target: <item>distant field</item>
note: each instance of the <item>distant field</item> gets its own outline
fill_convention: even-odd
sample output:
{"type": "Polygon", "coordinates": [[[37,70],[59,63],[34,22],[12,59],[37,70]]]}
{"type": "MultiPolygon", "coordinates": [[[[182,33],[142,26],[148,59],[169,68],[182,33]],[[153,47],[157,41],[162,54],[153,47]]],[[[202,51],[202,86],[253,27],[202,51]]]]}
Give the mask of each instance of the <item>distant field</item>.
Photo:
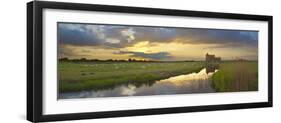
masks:
{"type": "Polygon", "coordinates": [[[158,80],[169,78],[169,77],[193,72],[197,72],[203,68],[204,68],[204,62],[72,62],[60,61],[58,65],[59,81],[59,92],[70,92],[87,90],[96,89],[96,90],[103,89],[107,89],[112,88],[118,85],[130,83],[134,84],[137,86],[144,84],[150,84],[158,80]]]}
{"type": "Polygon", "coordinates": [[[241,62],[243,61],[239,62],[238,61],[234,62],[224,62],[220,64],[219,71],[215,73],[212,77],[212,84],[214,89],[219,92],[224,92],[243,91],[257,91],[258,89],[258,63],[256,62],[245,62],[247,61],[241,62]]]}

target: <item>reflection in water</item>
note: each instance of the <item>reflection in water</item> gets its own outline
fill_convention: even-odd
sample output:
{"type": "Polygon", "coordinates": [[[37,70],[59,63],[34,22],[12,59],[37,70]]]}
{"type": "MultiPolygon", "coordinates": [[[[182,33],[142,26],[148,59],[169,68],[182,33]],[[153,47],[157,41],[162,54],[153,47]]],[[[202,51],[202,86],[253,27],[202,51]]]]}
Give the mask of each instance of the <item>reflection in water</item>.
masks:
{"type": "Polygon", "coordinates": [[[96,90],[90,91],[86,91],[69,93],[65,93],[59,94],[59,98],[61,99],[74,98],[82,98],[103,97],[110,97],[131,96],[152,95],[178,94],[200,93],[205,93],[214,92],[214,91],[211,86],[211,82],[210,79],[212,75],[217,70],[203,68],[200,72],[196,73],[192,73],[185,75],[181,75],[162,80],[157,81],[152,85],[146,85],[136,86],[132,84],[118,86],[113,89],[94,91],[96,90]],[[210,71],[213,70],[213,72],[210,71]]]}

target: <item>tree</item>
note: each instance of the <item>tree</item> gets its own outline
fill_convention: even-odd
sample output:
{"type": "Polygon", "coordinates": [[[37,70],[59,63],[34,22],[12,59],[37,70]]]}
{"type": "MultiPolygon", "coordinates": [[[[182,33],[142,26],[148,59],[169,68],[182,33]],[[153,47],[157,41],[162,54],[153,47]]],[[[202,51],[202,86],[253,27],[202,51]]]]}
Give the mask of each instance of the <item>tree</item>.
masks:
{"type": "Polygon", "coordinates": [[[60,58],[59,61],[66,61],[70,60],[66,57],[64,58],[60,58]]]}

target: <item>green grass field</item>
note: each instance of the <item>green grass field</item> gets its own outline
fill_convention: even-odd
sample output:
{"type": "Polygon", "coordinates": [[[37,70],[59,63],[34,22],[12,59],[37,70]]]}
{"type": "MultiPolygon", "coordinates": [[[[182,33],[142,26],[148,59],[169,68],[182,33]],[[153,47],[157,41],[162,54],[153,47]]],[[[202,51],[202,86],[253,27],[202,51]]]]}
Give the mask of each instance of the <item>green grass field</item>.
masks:
{"type": "Polygon", "coordinates": [[[243,61],[239,62],[238,61],[234,62],[224,62],[220,64],[219,71],[215,73],[212,77],[212,85],[215,90],[219,92],[225,92],[244,91],[257,91],[258,89],[258,63],[256,62],[249,62],[243,61]]]}
{"type": "Polygon", "coordinates": [[[58,66],[59,80],[59,92],[71,92],[87,90],[95,89],[96,90],[113,88],[117,85],[126,84],[130,83],[139,86],[143,84],[150,84],[158,80],[165,79],[174,76],[183,74],[187,74],[193,72],[197,72],[203,68],[204,68],[204,62],[72,62],[60,61],[58,66]]]}

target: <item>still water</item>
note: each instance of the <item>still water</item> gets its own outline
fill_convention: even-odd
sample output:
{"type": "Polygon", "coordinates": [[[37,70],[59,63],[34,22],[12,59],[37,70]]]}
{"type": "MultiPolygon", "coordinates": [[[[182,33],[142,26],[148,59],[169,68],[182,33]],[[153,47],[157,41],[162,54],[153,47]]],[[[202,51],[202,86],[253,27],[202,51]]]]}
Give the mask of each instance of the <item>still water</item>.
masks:
{"type": "Polygon", "coordinates": [[[201,93],[206,93],[215,92],[211,86],[211,77],[216,70],[212,71],[214,72],[207,71],[205,67],[204,69],[197,73],[193,73],[171,77],[170,78],[157,81],[152,85],[144,85],[136,87],[135,85],[131,84],[118,86],[112,89],[103,90],[95,91],[96,90],[88,91],[77,92],[67,93],[63,93],[59,94],[59,99],[83,98],[105,97],[111,97],[130,96],[134,96],[155,95],[159,95],[176,94],[180,94],[201,93]]]}

